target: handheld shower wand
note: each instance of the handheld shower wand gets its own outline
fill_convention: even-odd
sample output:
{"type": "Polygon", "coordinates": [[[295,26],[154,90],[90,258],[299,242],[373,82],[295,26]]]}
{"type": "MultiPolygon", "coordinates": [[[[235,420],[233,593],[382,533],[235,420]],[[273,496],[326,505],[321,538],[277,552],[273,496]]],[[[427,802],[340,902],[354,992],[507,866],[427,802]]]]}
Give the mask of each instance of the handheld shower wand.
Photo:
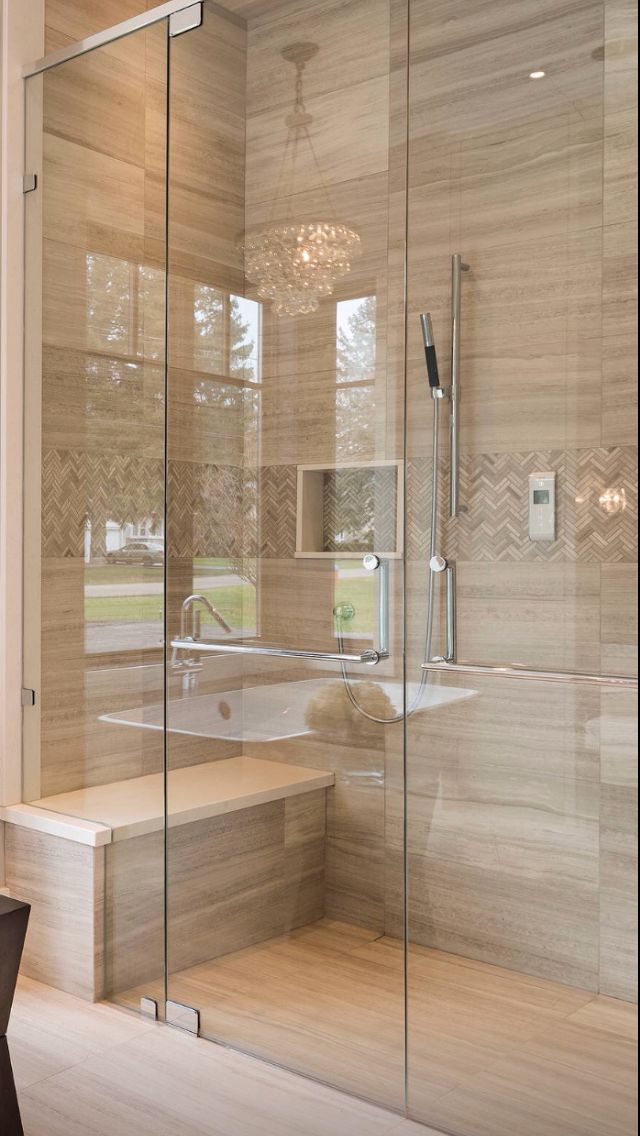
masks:
{"type": "Polygon", "coordinates": [[[422,313],[420,316],[426,363],[429,385],[432,390],[439,389],[441,385],[439,375],[436,348],[431,317],[430,313],[422,313]]]}

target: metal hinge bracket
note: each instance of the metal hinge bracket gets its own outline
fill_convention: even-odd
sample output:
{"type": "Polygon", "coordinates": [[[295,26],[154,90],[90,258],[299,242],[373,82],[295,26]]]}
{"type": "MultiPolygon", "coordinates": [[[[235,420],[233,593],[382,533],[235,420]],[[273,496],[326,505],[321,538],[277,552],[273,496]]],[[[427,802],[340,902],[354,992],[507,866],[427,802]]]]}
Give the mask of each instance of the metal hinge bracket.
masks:
{"type": "Polygon", "coordinates": [[[169,36],[173,38],[201,26],[203,21],[203,5],[201,1],[186,8],[179,12],[172,14],[169,19],[169,36]]]}
{"type": "Polygon", "coordinates": [[[26,194],[35,191],[38,187],[38,176],[34,173],[28,173],[23,175],[23,193],[26,194]]]}
{"type": "Polygon", "coordinates": [[[139,1009],[141,1015],[157,1022],[159,1016],[158,1009],[158,1005],[157,1001],[149,996],[143,996],[140,998],[139,1009]]]}
{"type": "Polygon", "coordinates": [[[24,707],[33,707],[36,703],[36,691],[30,688],[23,688],[21,690],[21,705],[24,707]]]}
{"type": "Polygon", "coordinates": [[[200,1016],[199,1011],[194,1008],[167,999],[165,1014],[165,1019],[167,1024],[187,1032],[197,1037],[200,1031],[200,1016]]]}

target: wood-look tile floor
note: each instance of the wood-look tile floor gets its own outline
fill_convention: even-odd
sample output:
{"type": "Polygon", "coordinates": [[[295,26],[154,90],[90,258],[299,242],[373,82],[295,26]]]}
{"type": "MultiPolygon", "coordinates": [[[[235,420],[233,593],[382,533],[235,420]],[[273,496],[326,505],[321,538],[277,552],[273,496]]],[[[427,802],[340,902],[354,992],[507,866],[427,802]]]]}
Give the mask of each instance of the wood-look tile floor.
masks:
{"type": "MultiPolygon", "coordinates": [[[[636,1091],[637,1007],[593,993],[414,945],[409,954],[409,1075],[411,1115],[439,1129],[462,1136],[630,1136],[636,1129],[636,1091]]],[[[204,1033],[399,1110],[402,1106],[403,1000],[403,951],[401,943],[356,927],[326,920],[173,976],[171,997],[199,1008],[204,1033]]]]}
{"type": "MultiPolygon", "coordinates": [[[[431,1131],[384,1110],[262,1062],[104,1004],[93,1005],[24,978],[19,983],[8,1037],[25,1136],[438,1136],[431,1131]]],[[[0,1114],[0,1134],[9,1135],[0,1114]]]]}

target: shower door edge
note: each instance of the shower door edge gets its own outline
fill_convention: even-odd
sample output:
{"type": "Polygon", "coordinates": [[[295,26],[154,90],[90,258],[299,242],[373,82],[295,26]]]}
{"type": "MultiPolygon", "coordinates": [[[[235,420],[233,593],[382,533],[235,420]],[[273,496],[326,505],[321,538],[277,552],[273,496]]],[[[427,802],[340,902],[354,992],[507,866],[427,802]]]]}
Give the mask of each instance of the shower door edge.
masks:
{"type": "Polygon", "coordinates": [[[25,80],[46,72],[71,60],[82,56],[163,21],[181,12],[202,4],[203,0],[167,0],[164,3],[85,38],[48,54],[25,67],[22,73],[25,80]]]}

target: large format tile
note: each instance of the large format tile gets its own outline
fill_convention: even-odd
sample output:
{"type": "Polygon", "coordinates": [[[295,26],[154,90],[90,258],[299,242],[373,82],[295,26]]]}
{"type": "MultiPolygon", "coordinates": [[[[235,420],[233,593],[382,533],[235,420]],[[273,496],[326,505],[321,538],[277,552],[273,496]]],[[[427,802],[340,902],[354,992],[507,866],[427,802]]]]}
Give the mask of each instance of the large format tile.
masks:
{"type": "MultiPolygon", "coordinates": [[[[557,1136],[621,1136],[633,1100],[635,1007],[539,977],[412,944],[409,949],[409,1107],[414,1118],[471,1136],[518,1131],[557,1136]]],[[[203,1033],[369,1097],[400,1105],[404,947],[401,939],[383,938],[363,928],[327,920],[172,976],[171,995],[200,1009],[203,1033]]],[[[355,1121],[349,1132],[361,1132],[355,1121]]]]}
{"type": "Polygon", "coordinates": [[[458,563],[458,596],[459,652],[461,658],[501,665],[513,663],[553,670],[600,672],[600,566],[587,564],[547,564],[544,569],[528,564],[475,563],[458,563]]]}
{"type": "Polygon", "coordinates": [[[638,820],[637,787],[602,784],[601,788],[600,897],[600,989],[602,993],[637,1002],[637,939],[638,931],[637,908],[637,838],[638,820]]]}
{"type": "Polygon", "coordinates": [[[92,1004],[21,975],[12,1014],[10,1031],[11,1053],[17,1087],[21,1089],[53,1075],[92,1056],[137,1037],[142,1033],[152,1028],[148,1022],[139,1017],[117,1012],[104,1004],[92,1004]]]}
{"type": "Polygon", "coordinates": [[[311,1136],[359,1136],[387,1136],[399,1121],[382,1110],[233,1053],[159,1026],[137,1041],[125,1043],[29,1089],[21,1098],[24,1123],[29,1136],[86,1136],[88,1117],[95,1136],[112,1136],[115,1131],[134,1131],[141,1136],[295,1136],[303,1131],[311,1136]]]}
{"type": "MultiPolygon", "coordinates": [[[[366,177],[388,170],[389,78],[385,74],[351,86],[345,85],[338,89],[307,100],[307,112],[313,116],[313,145],[319,165],[329,185],[366,177]],[[335,122],[340,122],[340,130],[335,129],[335,122]]],[[[270,200],[275,202],[276,216],[284,216],[287,212],[287,201],[279,196],[282,159],[287,139],[287,132],[282,107],[249,115],[247,122],[247,201],[253,203],[270,200]]],[[[310,147],[300,145],[296,174],[296,184],[288,189],[287,196],[317,188],[320,181],[316,160],[310,147]]],[[[280,67],[290,72],[290,65],[280,60],[280,67]]]]}
{"type": "Polygon", "coordinates": [[[7,884],[12,894],[30,903],[32,908],[22,961],[22,972],[35,980],[54,982],[61,989],[90,1001],[103,995],[104,936],[99,913],[103,908],[104,885],[104,869],[103,850],[16,826],[8,823],[5,827],[7,884]]]}

